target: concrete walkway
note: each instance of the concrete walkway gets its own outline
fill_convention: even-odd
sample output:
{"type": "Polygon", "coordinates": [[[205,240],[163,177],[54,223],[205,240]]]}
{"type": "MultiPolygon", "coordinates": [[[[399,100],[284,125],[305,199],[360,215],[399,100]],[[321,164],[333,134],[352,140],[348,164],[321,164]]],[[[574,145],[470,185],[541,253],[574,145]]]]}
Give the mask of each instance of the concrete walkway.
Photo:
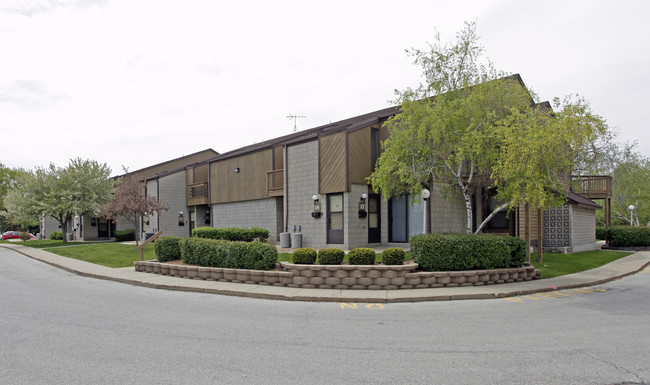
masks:
{"type": "Polygon", "coordinates": [[[187,279],[134,271],[134,267],[118,268],[111,268],[53,254],[46,251],[14,244],[0,244],[0,246],[14,250],[24,255],[70,272],[84,276],[103,279],[152,288],[210,293],[226,295],[271,299],[303,301],[379,303],[502,298],[542,292],[597,285],[641,271],[650,264],[650,251],[638,252],[595,269],[554,278],[494,285],[447,288],[392,290],[352,290],[330,289],[304,289],[187,279]]]}

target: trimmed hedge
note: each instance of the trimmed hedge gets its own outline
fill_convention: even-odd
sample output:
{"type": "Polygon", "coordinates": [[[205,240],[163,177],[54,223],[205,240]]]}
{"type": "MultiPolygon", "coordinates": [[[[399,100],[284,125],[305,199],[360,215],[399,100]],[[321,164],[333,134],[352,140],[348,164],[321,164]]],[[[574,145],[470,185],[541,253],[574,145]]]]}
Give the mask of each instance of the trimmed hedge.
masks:
{"type": "Polygon", "coordinates": [[[602,227],[596,227],[596,240],[606,240],[607,234],[607,229],[602,227]]]}
{"type": "Polygon", "coordinates": [[[52,233],[51,233],[49,237],[49,239],[54,240],[61,240],[63,239],[63,235],[62,231],[56,231],[52,233]]]}
{"type": "Polygon", "coordinates": [[[605,238],[608,244],[615,247],[625,247],[646,246],[650,246],[650,227],[624,226],[609,226],[605,231],[605,238]]]}
{"type": "Polygon", "coordinates": [[[513,237],[508,237],[485,234],[428,234],[412,236],[409,242],[412,256],[422,269],[429,271],[455,271],[491,269],[513,267],[521,267],[525,260],[525,251],[526,245],[523,240],[513,237]]]}
{"type": "Polygon", "coordinates": [[[317,255],[318,263],[324,265],[337,265],[342,264],[346,253],[342,250],[333,248],[325,248],[319,250],[317,255]]]}
{"type": "Polygon", "coordinates": [[[155,241],[154,246],[155,253],[156,257],[159,262],[166,262],[182,258],[181,257],[180,242],[184,237],[172,236],[164,236],[166,237],[161,237],[155,241]]]}
{"type": "Polygon", "coordinates": [[[292,253],[291,258],[292,263],[297,264],[314,264],[317,257],[317,253],[315,249],[307,248],[299,248],[292,253]]]}
{"type": "Polygon", "coordinates": [[[270,234],[268,230],[259,227],[245,228],[219,228],[209,227],[199,227],[192,230],[192,235],[193,237],[234,241],[252,242],[253,241],[266,242],[270,234]]]}
{"type": "Polygon", "coordinates": [[[275,246],[255,241],[251,242],[217,240],[201,238],[188,238],[180,240],[180,249],[181,257],[185,263],[190,264],[209,267],[242,269],[269,270],[276,266],[277,260],[277,250],[275,246]]]}
{"type": "Polygon", "coordinates": [[[135,239],[135,230],[123,230],[121,231],[116,231],[115,234],[116,241],[120,242],[129,241],[134,241],[135,239]]]}
{"type": "Polygon", "coordinates": [[[348,251],[348,261],[350,265],[374,265],[375,263],[376,254],[374,250],[370,248],[356,248],[348,251]]]}
{"type": "Polygon", "coordinates": [[[403,265],[405,258],[405,251],[400,248],[389,248],[384,250],[382,254],[382,263],[386,265],[403,265]]]}

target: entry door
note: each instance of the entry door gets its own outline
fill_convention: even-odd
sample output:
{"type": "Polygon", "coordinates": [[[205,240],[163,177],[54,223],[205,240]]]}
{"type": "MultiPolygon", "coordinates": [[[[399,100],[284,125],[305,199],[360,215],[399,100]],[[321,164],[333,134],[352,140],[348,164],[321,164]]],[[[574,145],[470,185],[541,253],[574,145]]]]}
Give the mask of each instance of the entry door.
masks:
{"type": "Polygon", "coordinates": [[[109,223],[106,219],[102,218],[98,218],[98,238],[108,238],[109,236],[109,223]]]}
{"type": "Polygon", "coordinates": [[[408,199],[405,197],[396,197],[389,200],[389,210],[390,242],[408,242],[408,227],[407,215],[408,199]]]}
{"type": "Polygon", "coordinates": [[[343,194],[331,194],[327,196],[327,244],[342,244],[344,239],[343,222],[344,224],[343,199],[343,194]]]}
{"type": "Polygon", "coordinates": [[[368,243],[381,243],[381,231],[380,200],[379,195],[371,194],[368,198],[368,243]]]}

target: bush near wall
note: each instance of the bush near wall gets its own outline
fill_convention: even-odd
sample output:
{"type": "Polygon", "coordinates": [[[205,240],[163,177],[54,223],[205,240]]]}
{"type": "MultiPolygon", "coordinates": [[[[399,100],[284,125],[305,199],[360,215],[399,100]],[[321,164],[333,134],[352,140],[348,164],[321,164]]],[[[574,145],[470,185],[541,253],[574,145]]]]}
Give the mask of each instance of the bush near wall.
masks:
{"type": "Polygon", "coordinates": [[[297,264],[314,264],[317,257],[317,253],[315,249],[309,248],[299,248],[292,253],[291,258],[292,263],[297,264]]]}
{"type": "Polygon", "coordinates": [[[181,257],[180,246],[180,242],[184,237],[172,236],[164,236],[166,237],[161,237],[155,241],[154,246],[155,253],[156,257],[159,262],[166,262],[182,258],[181,257]]]}
{"type": "Polygon", "coordinates": [[[596,227],[596,240],[606,240],[607,229],[603,227],[596,227]]]}
{"type": "Polygon", "coordinates": [[[319,250],[317,256],[319,264],[326,265],[340,265],[343,261],[346,253],[342,250],[333,248],[325,248],[319,250]]]}
{"type": "Polygon", "coordinates": [[[348,263],[351,265],[374,265],[376,256],[376,254],[374,250],[370,248],[356,248],[348,251],[348,263]]]}
{"type": "Polygon", "coordinates": [[[129,241],[134,241],[135,239],[135,230],[122,230],[120,231],[116,231],[115,234],[116,241],[120,242],[129,241]]]}
{"type": "Polygon", "coordinates": [[[269,270],[276,266],[277,260],[277,250],[274,246],[256,241],[248,242],[219,240],[200,238],[187,238],[180,241],[180,249],[181,257],[185,263],[190,264],[209,267],[263,270],[269,270]]]}
{"type": "Polygon", "coordinates": [[[56,231],[52,233],[51,233],[49,237],[49,239],[54,240],[62,240],[63,238],[63,233],[60,231],[56,231]]]}
{"type": "Polygon", "coordinates": [[[405,251],[400,248],[388,248],[382,252],[382,263],[386,265],[403,265],[405,258],[405,251]]]}
{"type": "Polygon", "coordinates": [[[624,226],[609,226],[605,231],[605,238],[608,244],[612,246],[619,247],[650,246],[650,227],[624,226]]]}
{"type": "Polygon", "coordinates": [[[200,238],[217,239],[231,241],[236,241],[251,242],[253,241],[266,242],[270,234],[268,230],[259,227],[245,228],[225,228],[203,227],[192,229],[192,236],[200,238]]]}
{"type": "Polygon", "coordinates": [[[526,255],[525,251],[526,245],[523,240],[513,237],[507,237],[484,234],[426,234],[411,237],[409,241],[412,256],[422,269],[429,271],[452,271],[477,270],[516,267],[521,267],[525,261],[526,255]]]}

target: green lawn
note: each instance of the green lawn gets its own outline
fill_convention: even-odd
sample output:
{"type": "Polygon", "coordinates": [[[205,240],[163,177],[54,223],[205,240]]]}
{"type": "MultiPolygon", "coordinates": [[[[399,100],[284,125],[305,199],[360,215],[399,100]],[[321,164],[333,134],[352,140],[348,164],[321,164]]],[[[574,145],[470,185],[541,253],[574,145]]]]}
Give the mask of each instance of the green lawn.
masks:
{"type": "MultiPolygon", "coordinates": [[[[21,241],[0,241],[0,243],[8,243],[20,245],[35,248],[43,248],[60,247],[80,245],[88,245],[88,242],[68,242],[64,244],[62,240],[51,240],[30,240],[25,242],[21,241]]],[[[112,242],[94,242],[91,244],[114,243],[112,242]]]]}
{"type": "Polygon", "coordinates": [[[537,254],[531,254],[531,262],[541,273],[541,278],[550,278],[563,275],[571,274],[599,267],[613,261],[631,254],[627,252],[604,250],[597,250],[593,251],[587,251],[568,254],[544,253],[543,262],[540,263],[536,262],[537,254]]]}
{"type": "MultiPolygon", "coordinates": [[[[45,248],[46,251],[62,256],[81,260],[113,268],[126,267],[132,267],[134,261],[140,261],[140,252],[135,245],[127,245],[119,243],[107,243],[93,244],[83,243],[85,244],[68,247],[57,247],[45,248]]],[[[155,259],[154,246],[151,244],[144,247],[144,260],[148,260],[155,259]]]]}

